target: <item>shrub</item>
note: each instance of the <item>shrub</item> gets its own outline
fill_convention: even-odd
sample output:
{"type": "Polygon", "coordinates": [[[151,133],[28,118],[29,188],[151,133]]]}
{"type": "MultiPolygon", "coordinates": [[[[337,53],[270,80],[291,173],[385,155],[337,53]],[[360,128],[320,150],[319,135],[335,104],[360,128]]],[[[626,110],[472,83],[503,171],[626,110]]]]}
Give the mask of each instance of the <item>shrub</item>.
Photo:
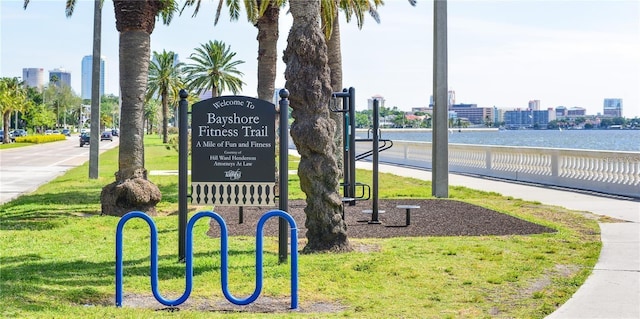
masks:
{"type": "Polygon", "coordinates": [[[15,137],[15,141],[19,143],[31,143],[38,144],[52,142],[57,141],[64,140],[67,138],[62,134],[54,134],[50,135],[31,135],[19,137],[15,137]]]}

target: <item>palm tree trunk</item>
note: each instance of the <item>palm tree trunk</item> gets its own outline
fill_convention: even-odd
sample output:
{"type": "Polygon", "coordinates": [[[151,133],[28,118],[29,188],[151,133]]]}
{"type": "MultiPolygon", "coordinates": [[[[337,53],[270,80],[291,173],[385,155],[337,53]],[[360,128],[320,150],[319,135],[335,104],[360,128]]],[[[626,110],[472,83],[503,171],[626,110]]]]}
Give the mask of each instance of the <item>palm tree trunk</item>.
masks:
{"type": "Polygon", "coordinates": [[[2,113],[2,118],[4,131],[3,132],[3,144],[7,144],[11,142],[9,136],[10,128],[9,130],[10,114],[11,110],[7,110],[3,112],[2,113]]]}
{"type": "Polygon", "coordinates": [[[150,37],[146,32],[138,31],[128,31],[120,34],[120,81],[122,104],[122,113],[127,115],[121,121],[124,139],[120,141],[119,174],[122,179],[130,178],[136,175],[135,171],[144,166],[143,120],[146,83],[148,79],[148,70],[150,43],[150,37]],[[145,58],[134,58],[136,57],[147,57],[145,58]]]}
{"type": "Polygon", "coordinates": [[[289,91],[294,122],[291,126],[291,134],[301,158],[298,170],[301,189],[306,195],[307,206],[305,207],[307,235],[308,242],[303,251],[307,252],[324,251],[347,251],[351,249],[347,238],[346,225],[341,217],[341,200],[338,190],[339,169],[335,160],[335,144],[333,140],[335,132],[335,122],[330,118],[327,106],[331,95],[330,76],[327,60],[327,47],[319,22],[319,1],[291,0],[290,9],[293,19],[293,24],[288,37],[288,44],[284,53],[286,86],[289,91]]]}
{"type": "MultiPolygon", "coordinates": [[[[333,22],[331,38],[327,40],[328,63],[331,73],[330,78],[332,90],[334,92],[341,92],[343,88],[342,79],[342,66],[341,53],[340,30],[338,12],[336,10],[336,15],[333,22]]],[[[339,169],[342,175],[342,170],[344,163],[343,154],[344,156],[343,146],[344,113],[338,112],[331,112],[330,115],[336,124],[336,131],[334,139],[336,146],[336,153],[335,155],[339,169]]],[[[341,103],[336,106],[341,109],[343,107],[341,103]]],[[[340,98],[339,101],[343,101],[340,98]]]]}
{"type": "Polygon", "coordinates": [[[150,36],[154,28],[156,16],[163,5],[161,1],[154,0],[138,1],[114,1],[116,20],[116,26],[120,34],[119,45],[121,108],[121,132],[119,148],[119,171],[115,173],[116,181],[104,187],[101,194],[102,214],[120,216],[134,210],[145,212],[150,215],[156,215],[155,205],[161,200],[161,193],[157,186],[147,180],[147,172],[144,166],[144,106],[150,56],[150,36]]]}
{"type": "Polygon", "coordinates": [[[258,98],[264,100],[271,102],[273,98],[275,86],[277,59],[277,42],[279,35],[278,21],[279,19],[279,7],[271,3],[265,13],[258,20],[256,26],[258,30],[258,34],[257,38],[259,47],[258,52],[258,98]]]}
{"type": "Polygon", "coordinates": [[[162,106],[163,127],[162,128],[163,143],[166,144],[168,143],[168,95],[166,90],[162,90],[161,96],[162,106]]]}

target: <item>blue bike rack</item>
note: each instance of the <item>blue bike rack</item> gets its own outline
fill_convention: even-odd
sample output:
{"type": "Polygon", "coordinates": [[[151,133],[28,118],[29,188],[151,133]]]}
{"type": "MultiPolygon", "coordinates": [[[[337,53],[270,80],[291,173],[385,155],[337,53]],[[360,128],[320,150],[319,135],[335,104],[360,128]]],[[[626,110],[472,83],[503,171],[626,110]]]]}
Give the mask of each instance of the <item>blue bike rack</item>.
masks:
{"type": "Polygon", "coordinates": [[[254,291],[250,296],[244,299],[234,297],[229,291],[228,286],[228,231],[226,223],[220,215],[212,211],[203,211],[196,214],[189,220],[186,231],[186,245],[185,253],[186,265],[185,269],[186,277],[185,291],[181,297],[173,300],[165,299],[160,293],[158,287],[158,252],[157,229],[152,219],[144,213],[139,211],[133,211],[126,214],[122,217],[117,226],[116,237],[116,289],[115,300],[117,308],[122,306],[123,288],[123,229],[126,222],[133,218],[140,218],[146,221],[150,228],[151,286],[154,297],[157,301],[166,306],[178,306],[187,300],[192,290],[193,284],[193,227],[196,221],[204,217],[214,218],[220,226],[221,232],[221,284],[223,293],[226,299],[236,305],[247,305],[255,301],[261,293],[263,281],[263,230],[265,222],[270,218],[278,216],[288,221],[290,227],[291,249],[291,309],[298,309],[298,258],[297,245],[298,237],[296,224],[293,218],[287,213],[281,210],[272,210],[265,213],[260,219],[257,225],[256,246],[256,283],[254,291]]]}

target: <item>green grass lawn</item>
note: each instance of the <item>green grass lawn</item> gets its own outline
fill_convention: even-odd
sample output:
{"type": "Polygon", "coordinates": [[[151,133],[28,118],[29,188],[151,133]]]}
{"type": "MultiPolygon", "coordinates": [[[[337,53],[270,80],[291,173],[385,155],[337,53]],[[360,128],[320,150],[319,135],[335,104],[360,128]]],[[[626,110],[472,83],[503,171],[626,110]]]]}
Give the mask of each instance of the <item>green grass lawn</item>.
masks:
{"type": "MultiPolygon", "coordinates": [[[[149,229],[143,221],[135,219],[127,223],[124,233],[124,308],[115,308],[115,231],[119,218],[99,215],[101,188],[113,181],[117,165],[117,149],[105,152],[100,158],[100,178],[88,180],[88,164],[73,169],[29,195],[22,196],[0,207],[0,316],[6,318],[142,318],[151,317],[192,318],[452,318],[543,318],[567,300],[587,278],[597,260],[601,244],[596,219],[589,214],[460,187],[450,187],[450,197],[557,229],[556,233],[520,236],[438,237],[375,239],[351,239],[352,244],[362,248],[350,253],[299,255],[299,311],[288,311],[289,285],[289,265],[278,263],[276,238],[265,238],[264,285],[261,297],[281,301],[283,305],[282,313],[215,312],[184,309],[174,312],[127,307],[127,296],[152,296],[149,281],[149,229]],[[316,310],[325,308],[333,310],[328,312],[316,310]]],[[[183,294],[185,281],[184,264],[177,262],[178,219],[177,212],[178,176],[153,176],[149,177],[162,190],[163,200],[158,206],[159,216],[153,217],[158,229],[160,290],[165,298],[175,298],[183,294]]],[[[225,302],[220,286],[220,240],[207,237],[208,222],[202,220],[196,224],[194,234],[194,285],[190,300],[207,300],[225,302]]],[[[229,288],[236,297],[244,297],[254,291],[255,238],[235,236],[230,238],[229,288]]],[[[403,178],[389,174],[380,174],[380,198],[430,197],[430,182],[403,178]]],[[[156,136],[146,136],[146,166],[148,170],[177,170],[177,153],[164,147],[156,136]]],[[[295,175],[291,175],[289,198],[304,198],[295,175]]],[[[358,180],[366,183],[371,177],[371,172],[358,170],[358,180]]],[[[297,158],[290,158],[290,169],[297,169],[297,158]]]]}

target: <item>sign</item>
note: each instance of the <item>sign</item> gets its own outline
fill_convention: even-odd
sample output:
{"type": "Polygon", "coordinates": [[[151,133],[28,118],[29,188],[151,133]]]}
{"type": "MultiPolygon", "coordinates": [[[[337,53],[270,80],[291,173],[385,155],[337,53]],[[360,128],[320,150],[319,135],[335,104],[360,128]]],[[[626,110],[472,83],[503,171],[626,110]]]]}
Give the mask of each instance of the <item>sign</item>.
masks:
{"type": "Polygon", "coordinates": [[[260,206],[273,204],[275,195],[275,105],[263,100],[242,96],[224,96],[200,101],[192,106],[191,146],[192,156],[192,202],[198,203],[243,206],[247,205],[260,206]]]}

